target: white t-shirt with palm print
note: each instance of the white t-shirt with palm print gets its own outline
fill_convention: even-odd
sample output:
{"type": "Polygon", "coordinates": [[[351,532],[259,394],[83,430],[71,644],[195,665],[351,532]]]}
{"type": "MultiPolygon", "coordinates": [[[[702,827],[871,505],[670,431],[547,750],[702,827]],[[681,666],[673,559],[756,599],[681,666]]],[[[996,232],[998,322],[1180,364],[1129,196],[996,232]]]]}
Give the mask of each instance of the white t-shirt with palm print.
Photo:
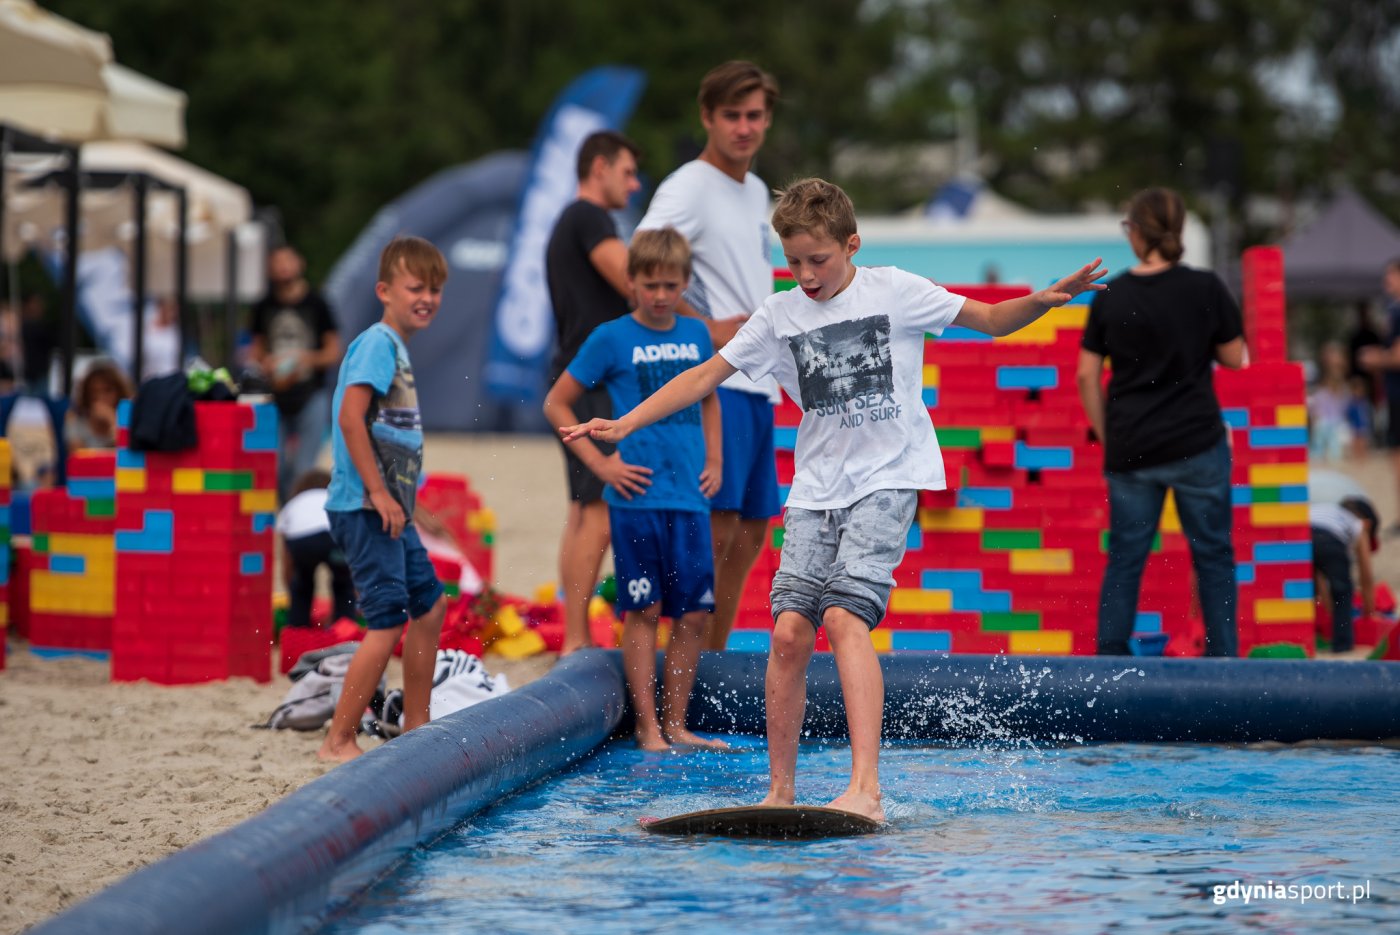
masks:
{"type": "Polygon", "coordinates": [[[772,295],[718,354],[754,381],[771,374],[803,411],[795,448],[795,475],[786,505],[815,510],[845,508],[878,489],[943,489],[946,485],[943,463],[931,419],[922,399],[924,334],[938,335],[958,315],[965,299],[923,278],[892,267],[858,267],[850,286],[828,301],[814,301],[797,289],[772,295]]]}

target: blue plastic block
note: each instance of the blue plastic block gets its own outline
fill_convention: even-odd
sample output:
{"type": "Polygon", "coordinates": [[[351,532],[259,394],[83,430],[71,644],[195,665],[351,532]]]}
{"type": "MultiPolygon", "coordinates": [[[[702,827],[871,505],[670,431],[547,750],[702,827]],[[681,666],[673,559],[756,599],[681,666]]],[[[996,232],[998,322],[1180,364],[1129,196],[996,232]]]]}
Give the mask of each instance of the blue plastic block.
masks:
{"type": "Polygon", "coordinates": [[[80,555],[60,555],[56,554],[50,556],[49,571],[59,574],[84,575],[85,571],[85,558],[80,555]]]}
{"type": "Polygon", "coordinates": [[[275,527],[276,514],[269,512],[258,512],[253,514],[251,518],[252,530],[255,533],[261,533],[275,527]]]}
{"type": "Polygon", "coordinates": [[[976,330],[955,326],[948,326],[936,340],[945,341],[989,342],[993,340],[992,336],[976,330]]]}
{"type": "Polygon", "coordinates": [[[116,495],[116,487],[114,478],[69,478],[66,487],[70,496],[81,499],[113,499],[116,495]]]}
{"type": "Polygon", "coordinates": [[[911,525],[906,538],[906,550],[919,550],[922,546],[922,530],[916,523],[911,525]]]}
{"type": "Polygon", "coordinates": [[[1013,506],[1013,490],[1008,487],[968,487],[959,489],[957,497],[957,506],[963,508],[979,508],[994,510],[1007,510],[1013,506]]]}
{"type": "Polygon", "coordinates": [[[927,590],[978,591],[982,590],[982,572],[978,570],[950,569],[925,569],[920,576],[920,588],[927,590]]]}
{"type": "Polygon", "coordinates": [[[142,528],[136,531],[126,530],[118,530],[115,534],[115,551],[120,552],[159,554],[168,554],[173,552],[173,512],[168,510],[149,510],[144,513],[142,528]]]}
{"type": "Polygon", "coordinates": [[[774,446],[776,450],[789,451],[794,451],[797,438],[797,428],[779,426],[774,428],[774,446]]]}
{"type": "Polygon", "coordinates": [[[952,593],[952,611],[1010,612],[1012,608],[1011,595],[1009,591],[984,591],[980,592],[956,590],[952,593]]]}
{"type": "Polygon", "coordinates": [[[996,368],[996,385],[998,389],[1006,390],[1019,389],[1052,389],[1059,386],[1058,368],[1051,366],[1017,366],[1003,365],[996,368]]]}
{"type": "Polygon", "coordinates": [[[1136,614],[1133,633],[1157,633],[1162,631],[1163,620],[1160,612],[1141,611],[1136,614]]]}
{"type": "Polygon", "coordinates": [[[1248,428],[1249,420],[1248,410],[1240,408],[1233,408],[1229,409],[1222,409],[1222,418],[1225,423],[1233,429],[1243,429],[1248,428]]]}
{"type": "Polygon", "coordinates": [[[1059,469],[1068,469],[1073,467],[1073,449],[1068,447],[1034,447],[1021,442],[1015,442],[1014,465],[1017,469],[1028,470],[1059,469]]]}
{"type": "Polygon", "coordinates": [[[278,416],[276,408],[273,404],[257,404],[253,406],[254,412],[254,426],[243,433],[243,450],[248,452],[278,451],[278,416]]]}
{"type": "Polygon", "coordinates": [[[951,633],[946,631],[893,630],[891,634],[891,645],[893,650],[904,650],[946,652],[951,652],[951,633]]]}
{"type": "Polygon", "coordinates": [[[1285,581],[1283,587],[1283,598],[1288,599],[1310,600],[1314,598],[1314,582],[1310,579],[1285,581]]]}
{"type": "Polygon", "coordinates": [[[1238,585],[1253,584],[1256,578],[1254,563],[1238,563],[1236,567],[1236,580],[1238,585]]]}
{"type": "Polygon", "coordinates": [[[1261,449],[1272,449],[1293,447],[1304,448],[1308,442],[1306,427],[1261,427],[1249,429],[1249,444],[1252,448],[1261,449]]]}
{"type": "Polygon", "coordinates": [[[939,388],[935,387],[924,387],[921,394],[922,402],[925,408],[935,408],[938,406],[939,394],[939,388]]]}
{"type": "Polygon", "coordinates": [[[764,630],[731,630],[726,645],[727,650],[762,652],[766,652],[770,649],[771,637],[769,632],[764,630]]]}
{"type": "Polygon", "coordinates": [[[261,574],[264,570],[265,565],[264,556],[260,553],[240,553],[239,562],[240,573],[244,575],[256,575],[261,574]]]}
{"type": "Polygon", "coordinates": [[[1253,560],[1257,563],[1312,562],[1312,549],[1310,541],[1291,542],[1257,543],[1254,547],[1253,560]]]}
{"type": "Polygon", "coordinates": [[[146,465],[146,454],[143,452],[136,452],[126,448],[118,448],[116,458],[116,466],[119,468],[144,468],[146,465]]]}

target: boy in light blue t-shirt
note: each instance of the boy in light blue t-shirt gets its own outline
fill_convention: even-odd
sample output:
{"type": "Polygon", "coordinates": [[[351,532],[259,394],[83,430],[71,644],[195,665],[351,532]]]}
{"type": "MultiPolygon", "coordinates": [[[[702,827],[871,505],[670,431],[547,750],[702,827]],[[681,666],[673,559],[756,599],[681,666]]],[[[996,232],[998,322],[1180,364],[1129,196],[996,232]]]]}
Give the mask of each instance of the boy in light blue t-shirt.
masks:
{"type": "Polygon", "coordinates": [[[428,241],[415,237],[397,237],[382,252],[376,293],[384,308],[383,318],[352,341],[341,365],[333,402],[333,471],[325,508],[333,537],[346,556],[368,630],[352,659],[327,737],[317,755],[324,760],[345,761],[362,753],[356,741],[357,727],[405,627],[403,727],[406,731],[427,722],[438,640],[445,611],[444,592],[411,520],[422,462],[422,427],[414,380],[405,341],[429,325],[438,311],[448,267],[441,253],[428,241]]]}
{"type": "MultiPolygon", "coordinates": [[[[612,455],[605,455],[590,441],[576,443],[573,449],[586,466],[605,482],[620,608],[624,612],[623,661],[636,717],[637,744],[647,750],[666,750],[670,744],[724,749],[723,741],[699,737],[686,728],[685,717],[703,639],[714,607],[709,501],[721,481],[719,404],[713,393],[629,437],[612,455]],[[658,720],[655,703],[657,624],[663,614],[673,621],[666,657],[662,717],[658,720]]],[[[615,411],[629,411],[678,374],[706,360],[712,352],[709,332],[701,320],[676,316],[675,308],[690,276],[691,258],[686,239],[671,227],[637,233],[628,252],[628,281],[638,307],[631,314],[597,327],[545,399],[545,416],[557,427],[578,422],[574,407],[585,391],[600,385],[607,387],[615,411]]]]}

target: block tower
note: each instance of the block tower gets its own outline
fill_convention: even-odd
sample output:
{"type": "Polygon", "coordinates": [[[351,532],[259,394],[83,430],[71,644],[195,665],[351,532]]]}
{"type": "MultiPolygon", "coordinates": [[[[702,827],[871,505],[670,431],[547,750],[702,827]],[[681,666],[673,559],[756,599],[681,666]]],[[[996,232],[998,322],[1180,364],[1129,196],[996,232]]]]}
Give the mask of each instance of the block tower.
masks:
{"type": "Polygon", "coordinates": [[[121,681],[143,679],[170,684],[198,682],[241,676],[270,681],[272,547],[276,499],[277,413],[267,404],[195,403],[198,448],[175,453],[135,452],[125,446],[130,408],[125,402],[119,411],[119,446],[115,474],[116,506],[114,546],[117,578],[112,644],[112,678],[121,681]]]}
{"type": "MultiPolygon", "coordinates": [[[[1095,651],[1098,592],[1106,560],[1108,514],[1101,446],[1092,441],[1073,378],[1088,305],[1074,304],[1053,310],[1017,334],[997,339],[955,327],[925,342],[924,395],[942,446],[949,490],[923,493],[884,624],[872,634],[877,649],[1026,654],[1091,654],[1095,651]]],[[[1253,362],[1241,371],[1216,370],[1216,387],[1233,442],[1234,542],[1238,558],[1240,653],[1250,655],[1303,655],[1311,652],[1313,616],[1307,508],[1306,417],[1301,367],[1284,361],[1282,262],[1276,248],[1257,248],[1245,254],[1245,315],[1253,362]]],[[[1188,548],[1170,498],[1143,578],[1136,634],[1166,633],[1168,654],[1193,655],[1202,650],[1203,634],[1188,548]]],[[[746,586],[730,647],[766,649],[770,624],[767,598],[783,532],[778,525],[746,586]]],[[[800,407],[786,399],[776,411],[779,484],[790,484],[800,407]]],[[[987,303],[1028,293],[1024,287],[955,287],[951,290],[987,303]]],[[[778,288],[793,285],[780,274],[778,288]]]]}

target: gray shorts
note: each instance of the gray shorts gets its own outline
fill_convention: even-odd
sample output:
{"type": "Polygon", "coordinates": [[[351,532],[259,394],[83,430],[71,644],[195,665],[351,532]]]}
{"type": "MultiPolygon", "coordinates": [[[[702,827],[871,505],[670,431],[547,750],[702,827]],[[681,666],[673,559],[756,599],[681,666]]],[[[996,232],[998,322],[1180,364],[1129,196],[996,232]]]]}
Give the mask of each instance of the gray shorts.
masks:
{"type": "Polygon", "coordinates": [[[893,572],[904,556],[909,531],[917,512],[918,496],[915,490],[881,490],[870,494],[849,507],[825,512],[791,507],[784,512],[784,543],[771,594],[771,612],[775,621],[781,612],[796,611],[818,628],[828,607],[839,607],[857,615],[873,630],[884,616],[894,581],[893,572]]]}

